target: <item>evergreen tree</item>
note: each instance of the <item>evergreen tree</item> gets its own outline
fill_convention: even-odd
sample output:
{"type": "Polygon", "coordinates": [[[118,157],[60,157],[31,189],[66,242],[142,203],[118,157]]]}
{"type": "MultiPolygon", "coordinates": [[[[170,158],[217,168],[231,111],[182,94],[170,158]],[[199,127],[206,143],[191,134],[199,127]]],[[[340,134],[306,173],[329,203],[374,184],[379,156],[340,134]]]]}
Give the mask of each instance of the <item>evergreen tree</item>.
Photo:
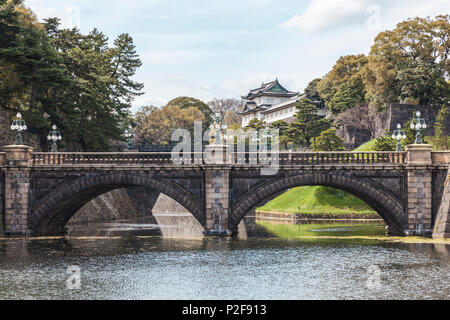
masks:
{"type": "Polygon", "coordinates": [[[143,85],[132,80],[137,69],[141,66],[141,62],[136,54],[133,42],[129,35],[123,34],[116,38],[113,46],[109,48],[107,36],[95,29],[85,36],[77,29],[60,29],[59,19],[55,18],[48,19],[42,24],[38,22],[34,14],[23,6],[22,1],[2,0],[0,4],[0,102],[3,107],[23,112],[30,127],[40,134],[42,147],[46,144],[46,136],[51,125],[55,123],[64,134],[64,142],[85,151],[97,151],[108,150],[112,140],[121,140],[123,130],[130,118],[130,109],[133,99],[141,93],[143,85]]]}
{"type": "Polygon", "coordinates": [[[344,151],[345,149],[343,145],[343,139],[337,136],[335,128],[331,128],[322,132],[318,137],[312,138],[311,143],[311,149],[315,151],[344,151]]]}
{"type": "Polygon", "coordinates": [[[339,86],[337,91],[333,97],[330,101],[328,105],[328,109],[334,114],[338,114],[343,112],[356,106],[363,105],[365,104],[364,91],[364,86],[362,81],[360,77],[358,76],[344,83],[339,86]]]}
{"type": "Polygon", "coordinates": [[[434,141],[433,141],[436,149],[439,150],[448,150],[448,137],[446,127],[446,123],[450,113],[448,106],[443,105],[437,116],[435,124],[435,136],[434,141]]]}
{"type": "Polygon", "coordinates": [[[330,119],[321,118],[317,113],[318,109],[308,98],[303,98],[298,102],[297,106],[296,120],[290,124],[286,131],[286,134],[291,142],[297,147],[310,147],[311,139],[317,137],[322,132],[330,128],[332,124],[330,119]]]}
{"type": "Polygon", "coordinates": [[[262,120],[256,119],[252,119],[244,129],[247,130],[251,130],[251,129],[255,130],[259,132],[259,130],[265,129],[267,126],[266,122],[262,120]]]}
{"type": "Polygon", "coordinates": [[[60,122],[59,126],[64,130],[66,138],[80,145],[82,150],[93,151],[108,150],[112,140],[121,140],[123,131],[130,117],[131,103],[136,96],[140,95],[143,85],[133,81],[132,77],[141,63],[134,50],[132,39],[127,34],[123,34],[116,38],[113,48],[108,47],[108,38],[101,32],[94,28],[88,35],[83,35],[75,28],[70,30],[64,29],[60,31],[58,19],[47,19],[45,25],[48,35],[62,57],[65,66],[72,79],[71,86],[64,90],[63,95],[65,103],[58,109],[58,114],[50,113],[51,117],[55,116],[55,122],[60,122]]]}
{"type": "Polygon", "coordinates": [[[273,129],[278,129],[279,131],[279,146],[284,149],[288,149],[288,145],[292,142],[287,134],[287,133],[289,126],[290,125],[286,122],[281,120],[274,122],[270,124],[270,128],[273,129]]]}
{"type": "Polygon", "coordinates": [[[396,144],[397,144],[395,139],[392,139],[392,135],[393,134],[388,131],[386,131],[384,136],[380,137],[375,140],[374,147],[373,147],[375,151],[396,151],[396,144]]]}

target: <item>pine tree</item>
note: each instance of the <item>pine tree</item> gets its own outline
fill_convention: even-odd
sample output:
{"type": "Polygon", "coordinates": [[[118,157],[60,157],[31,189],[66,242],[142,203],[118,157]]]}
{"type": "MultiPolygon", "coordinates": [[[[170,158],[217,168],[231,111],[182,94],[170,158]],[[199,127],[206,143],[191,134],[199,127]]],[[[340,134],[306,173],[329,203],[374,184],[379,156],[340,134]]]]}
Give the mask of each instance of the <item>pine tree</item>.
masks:
{"type": "Polygon", "coordinates": [[[345,150],[343,143],[343,139],[337,136],[335,128],[331,128],[322,132],[319,136],[312,139],[311,149],[315,151],[341,151],[345,150]]]}
{"type": "Polygon", "coordinates": [[[286,131],[286,134],[295,147],[310,147],[311,139],[320,135],[320,133],[330,128],[331,126],[331,120],[320,117],[317,113],[318,109],[309,99],[303,98],[298,102],[297,107],[296,120],[290,124],[286,131]]]}
{"type": "Polygon", "coordinates": [[[270,128],[273,129],[278,129],[279,131],[279,144],[282,148],[287,149],[290,143],[293,143],[287,134],[287,131],[289,127],[289,124],[284,121],[280,120],[274,122],[270,124],[270,128]]]}
{"type": "Polygon", "coordinates": [[[388,131],[386,129],[385,135],[376,139],[373,147],[375,151],[395,151],[396,149],[396,140],[392,138],[392,134],[388,131]]]}

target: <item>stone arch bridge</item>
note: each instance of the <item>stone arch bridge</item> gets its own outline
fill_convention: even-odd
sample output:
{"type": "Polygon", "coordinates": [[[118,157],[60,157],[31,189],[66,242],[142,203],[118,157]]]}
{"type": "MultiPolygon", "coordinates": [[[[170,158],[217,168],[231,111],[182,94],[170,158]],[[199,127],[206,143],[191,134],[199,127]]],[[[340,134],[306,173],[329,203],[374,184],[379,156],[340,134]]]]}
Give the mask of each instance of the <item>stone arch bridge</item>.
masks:
{"type": "Polygon", "coordinates": [[[66,223],[85,203],[98,196],[114,189],[125,187],[144,186],[167,195],[181,204],[203,225],[206,235],[231,235],[235,232],[240,221],[246,214],[293,187],[309,185],[328,186],[344,190],[358,197],[375,209],[388,225],[390,233],[398,235],[409,235],[431,233],[439,227],[440,236],[448,235],[447,210],[444,184],[446,180],[450,154],[445,152],[432,152],[429,145],[411,145],[406,152],[329,152],[325,153],[285,152],[277,154],[277,169],[263,175],[264,166],[261,156],[254,161],[238,161],[236,154],[227,155],[220,152],[225,146],[216,146],[214,159],[207,164],[197,161],[198,154],[191,153],[182,164],[176,164],[169,153],[36,153],[28,146],[6,146],[0,156],[0,208],[5,234],[53,235],[63,233],[66,223]]]}

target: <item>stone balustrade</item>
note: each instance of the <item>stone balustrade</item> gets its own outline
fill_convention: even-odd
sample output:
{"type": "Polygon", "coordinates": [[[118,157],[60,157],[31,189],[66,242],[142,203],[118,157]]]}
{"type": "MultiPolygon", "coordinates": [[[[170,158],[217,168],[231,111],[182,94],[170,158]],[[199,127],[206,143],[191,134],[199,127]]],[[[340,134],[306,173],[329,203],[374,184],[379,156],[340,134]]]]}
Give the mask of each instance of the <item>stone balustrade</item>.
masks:
{"type": "MultiPolygon", "coordinates": [[[[403,235],[428,234],[432,232],[437,210],[449,197],[440,198],[450,161],[450,152],[432,152],[432,145],[408,145],[406,152],[324,152],[234,153],[228,152],[227,146],[214,145],[207,148],[205,152],[175,153],[159,153],[119,152],[114,153],[78,152],[45,153],[35,152],[28,146],[6,146],[0,156],[0,172],[4,178],[0,190],[4,190],[4,210],[5,232],[11,234],[47,234],[63,228],[64,224],[77,209],[92,197],[98,196],[98,190],[107,190],[127,186],[143,186],[155,189],[173,198],[190,211],[205,228],[206,234],[215,235],[231,235],[242,217],[259,205],[290,188],[303,185],[323,185],[345,190],[359,197],[373,207],[385,220],[393,233],[403,235]],[[268,174],[262,174],[260,168],[274,161],[278,169],[268,174]]],[[[447,217],[438,217],[438,221],[450,221],[447,217]]],[[[438,211],[443,215],[449,210],[444,209],[438,211]]]]}
{"type": "Polygon", "coordinates": [[[436,151],[438,152],[433,152],[431,153],[432,163],[435,164],[450,164],[450,151],[436,151]]]}

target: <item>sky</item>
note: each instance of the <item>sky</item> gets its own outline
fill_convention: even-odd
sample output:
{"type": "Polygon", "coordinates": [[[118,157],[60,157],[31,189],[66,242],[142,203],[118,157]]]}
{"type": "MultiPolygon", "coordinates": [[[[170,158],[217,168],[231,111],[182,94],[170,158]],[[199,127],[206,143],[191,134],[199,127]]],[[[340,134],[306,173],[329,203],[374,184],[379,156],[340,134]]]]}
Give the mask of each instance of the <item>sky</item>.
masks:
{"type": "Polygon", "coordinates": [[[78,27],[84,34],[96,28],[108,36],[111,42],[121,33],[129,33],[133,39],[143,64],[133,79],[145,84],[144,93],[133,102],[133,111],[144,105],[162,106],[170,100],[180,96],[191,96],[207,102],[215,98],[239,98],[250,90],[276,78],[289,90],[301,92],[311,80],[325,75],[340,56],[361,53],[368,54],[374,38],[379,32],[394,28],[396,24],[411,17],[424,17],[450,13],[450,1],[444,0],[215,0],[25,0],[25,5],[35,12],[39,20],[56,16],[62,20],[63,27],[78,27]]]}

